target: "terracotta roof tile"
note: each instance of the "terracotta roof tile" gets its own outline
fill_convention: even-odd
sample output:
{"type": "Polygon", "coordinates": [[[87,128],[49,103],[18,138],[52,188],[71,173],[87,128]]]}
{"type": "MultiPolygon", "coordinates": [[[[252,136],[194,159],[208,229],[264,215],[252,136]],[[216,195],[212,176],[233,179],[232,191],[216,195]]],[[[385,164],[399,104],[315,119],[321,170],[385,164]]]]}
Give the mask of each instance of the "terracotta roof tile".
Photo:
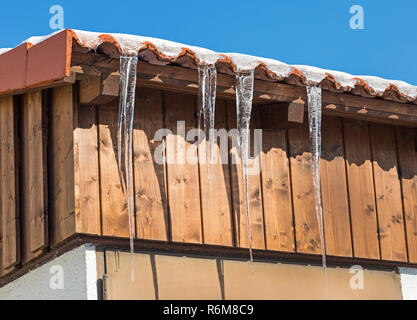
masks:
{"type": "MultiPolygon", "coordinates": [[[[172,64],[190,68],[197,68],[199,64],[215,64],[219,73],[234,74],[238,72],[250,69],[255,70],[255,78],[271,81],[282,81],[300,86],[311,84],[321,85],[323,89],[335,92],[348,92],[366,97],[378,97],[392,101],[417,104],[417,87],[411,85],[401,81],[393,81],[375,77],[365,76],[354,76],[343,72],[326,70],[308,66],[292,66],[276,60],[233,53],[218,53],[207,49],[195,47],[160,39],[130,35],[98,33],[66,29],[45,37],[33,37],[24,42],[27,44],[8,51],[0,49],[0,75],[5,73],[9,74],[7,66],[15,64],[14,70],[20,70],[14,77],[13,81],[0,81],[0,94],[17,89],[23,84],[22,77],[25,78],[25,87],[32,86],[47,82],[51,82],[69,75],[72,47],[73,45],[86,52],[91,51],[102,53],[112,58],[117,58],[122,54],[137,54],[140,59],[152,64],[163,65],[172,64]],[[24,54],[27,50],[27,59],[24,54]]],[[[3,75],[2,79],[8,78],[3,75]]]]}

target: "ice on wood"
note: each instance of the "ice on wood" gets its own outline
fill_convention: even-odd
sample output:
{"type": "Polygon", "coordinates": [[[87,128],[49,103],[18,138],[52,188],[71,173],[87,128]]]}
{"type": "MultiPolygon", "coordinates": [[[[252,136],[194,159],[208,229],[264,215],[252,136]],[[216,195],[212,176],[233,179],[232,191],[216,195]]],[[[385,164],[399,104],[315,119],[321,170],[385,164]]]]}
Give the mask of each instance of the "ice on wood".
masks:
{"type": "Polygon", "coordinates": [[[247,231],[250,255],[250,260],[253,261],[252,242],[252,235],[250,221],[250,212],[248,188],[248,173],[249,151],[250,146],[249,143],[250,125],[252,106],[254,83],[254,70],[239,72],[236,76],[237,81],[236,84],[236,100],[237,118],[238,140],[238,144],[240,152],[242,173],[245,198],[245,207],[247,231]]]}
{"type": "Polygon", "coordinates": [[[213,150],[215,135],[214,131],[215,115],[216,96],[217,80],[217,71],[215,66],[204,65],[200,65],[198,69],[199,75],[199,102],[198,123],[200,127],[201,120],[202,118],[204,132],[209,141],[209,151],[208,162],[206,157],[206,162],[213,163],[213,150]]]}
{"type": "Polygon", "coordinates": [[[307,86],[308,106],[309,132],[311,148],[312,170],[312,175],[315,200],[315,207],[319,231],[322,251],[322,260],[324,275],[324,285],[326,291],[327,289],[327,276],[326,249],[323,222],[323,212],[321,200],[320,169],[321,147],[321,135],[322,113],[322,92],[321,87],[313,86],[307,86]]]}
{"type": "Polygon", "coordinates": [[[131,258],[131,272],[132,282],[134,279],[134,238],[135,234],[134,213],[135,209],[134,204],[133,167],[132,140],[135,103],[135,98],[137,71],[138,56],[126,56],[122,55],[120,59],[120,99],[119,112],[118,135],[118,165],[121,178],[123,176],[122,167],[122,147],[124,152],[123,156],[125,161],[125,179],[128,208],[129,228],[130,249],[132,257],[131,258]]]}

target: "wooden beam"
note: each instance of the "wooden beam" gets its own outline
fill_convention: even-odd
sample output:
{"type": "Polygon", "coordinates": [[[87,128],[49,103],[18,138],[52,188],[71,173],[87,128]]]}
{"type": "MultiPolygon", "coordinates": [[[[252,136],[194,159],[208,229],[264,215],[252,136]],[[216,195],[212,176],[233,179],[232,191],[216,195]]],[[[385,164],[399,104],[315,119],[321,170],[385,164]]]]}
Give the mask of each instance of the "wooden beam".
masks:
{"type": "Polygon", "coordinates": [[[345,148],[345,158],[350,206],[353,247],[354,258],[363,258],[380,259],[380,253],[375,195],[373,171],[371,159],[372,159],[368,123],[349,119],[344,119],[343,124],[343,128],[345,148]]]}
{"type": "Polygon", "coordinates": [[[297,99],[290,103],[282,102],[284,103],[271,104],[260,106],[261,126],[263,130],[272,130],[283,129],[293,127],[296,125],[302,124],[304,120],[305,104],[303,100],[297,99]]]}
{"type": "MultiPolygon", "coordinates": [[[[417,127],[417,109],[415,105],[407,103],[399,103],[377,98],[367,98],[350,94],[330,92],[323,90],[324,113],[335,114],[335,105],[339,116],[357,118],[357,119],[391,123],[417,127]]],[[[198,80],[197,71],[193,69],[169,65],[165,66],[153,65],[140,61],[138,65],[138,85],[141,86],[196,95],[198,91],[198,80]]],[[[261,80],[255,80],[254,103],[293,102],[296,98],[307,103],[306,89],[300,86],[261,80]]],[[[87,54],[78,52],[73,54],[71,70],[84,76],[89,73],[94,74],[117,72],[119,68],[119,59],[113,59],[101,54],[87,54]]],[[[218,97],[229,99],[235,99],[235,77],[231,75],[218,73],[218,97]]]]}
{"type": "Polygon", "coordinates": [[[265,231],[266,249],[287,252],[295,252],[294,225],[292,206],[290,169],[288,153],[289,147],[286,130],[275,130],[271,131],[264,131],[262,134],[262,152],[261,156],[262,166],[262,175],[261,173],[263,202],[265,225],[265,231]]]}
{"type": "Polygon", "coordinates": [[[290,103],[288,109],[288,121],[294,123],[303,123],[304,119],[304,112],[305,104],[304,100],[300,99],[296,99],[290,103]]]}
{"type": "Polygon", "coordinates": [[[75,203],[76,229],[78,233],[93,234],[101,234],[101,219],[100,214],[101,210],[100,203],[99,164],[98,135],[97,110],[98,106],[91,105],[80,107],[76,101],[74,101],[74,119],[77,125],[74,129],[74,171],[75,193],[75,203]]]}
{"type": "Polygon", "coordinates": [[[51,196],[51,235],[51,246],[54,246],[65,240],[76,232],[75,200],[74,161],[74,116],[73,89],[73,85],[66,85],[54,89],[52,93],[52,104],[50,107],[50,114],[51,128],[50,135],[51,139],[50,144],[50,180],[52,193],[51,196]]]}
{"type": "Polygon", "coordinates": [[[403,204],[405,225],[409,263],[416,263],[417,261],[417,191],[416,185],[417,177],[417,151],[416,147],[417,135],[417,130],[403,127],[397,127],[396,140],[398,151],[398,162],[400,171],[400,175],[403,198],[403,204]]]}
{"type": "Polygon", "coordinates": [[[19,207],[18,192],[19,188],[18,183],[18,167],[16,161],[17,151],[16,113],[14,105],[13,97],[0,98],[0,193],[0,230],[2,258],[0,262],[0,274],[3,275],[11,271],[14,266],[20,262],[20,246],[19,207]]]}
{"type": "Polygon", "coordinates": [[[39,91],[46,89],[53,88],[69,84],[74,84],[78,75],[79,74],[75,71],[71,71],[70,76],[54,81],[33,86],[9,92],[1,95],[1,97],[14,96],[27,93],[39,91]]]}
{"type": "Polygon", "coordinates": [[[79,94],[80,104],[106,104],[111,102],[118,97],[119,93],[119,76],[116,75],[103,73],[99,76],[94,77],[86,79],[80,81],[79,94]]]}
{"type": "Polygon", "coordinates": [[[342,124],[343,119],[334,117],[324,116],[322,127],[322,155],[320,159],[322,200],[325,236],[326,242],[326,254],[336,256],[352,257],[353,253],[352,249],[351,228],[348,192],[348,183],[346,173],[346,168],[343,141],[344,143],[342,124]]]}
{"type": "MultiPolygon", "coordinates": [[[[193,146],[189,141],[185,141],[185,138],[181,132],[182,128],[177,123],[177,121],[185,121],[185,132],[197,126],[194,116],[196,110],[195,99],[189,95],[171,94],[165,94],[163,99],[165,106],[165,126],[174,133],[166,137],[167,170],[168,202],[170,217],[172,242],[203,243],[201,212],[201,204],[199,190],[199,171],[198,164],[191,164],[179,159],[179,161],[171,159],[171,156],[178,155],[183,149],[187,155],[193,146]]],[[[197,156],[197,150],[195,150],[194,156],[197,156]]]]}
{"type": "MultiPolygon", "coordinates": [[[[248,195],[250,215],[248,221],[246,213],[246,199],[244,187],[244,182],[241,165],[242,161],[237,145],[234,144],[233,139],[229,136],[229,167],[230,173],[233,210],[233,216],[235,224],[235,238],[236,246],[243,248],[249,248],[249,239],[246,225],[250,224],[252,239],[252,249],[265,249],[265,233],[263,211],[263,202],[261,173],[253,170],[252,174],[248,174],[248,195]]],[[[228,123],[227,127],[228,131],[236,129],[237,121],[236,109],[233,103],[229,102],[227,105],[227,119],[228,123]]],[[[248,168],[256,168],[257,165],[261,165],[260,153],[248,160],[248,168]]],[[[250,127],[255,128],[259,127],[259,119],[255,109],[252,113],[250,123],[250,127]]]]}
{"type": "Polygon", "coordinates": [[[46,128],[45,112],[46,104],[42,97],[42,92],[38,91],[24,94],[21,117],[21,160],[21,207],[22,241],[22,263],[26,263],[41,254],[49,242],[48,235],[48,218],[47,181],[46,128]]]}
{"type": "Polygon", "coordinates": [[[98,121],[99,163],[99,180],[101,204],[101,213],[102,235],[107,236],[129,237],[128,213],[125,179],[120,176],[120,169],[124,170],[122,161],[122,168],[119,168],[117,159],[118,151],[117,137],[118,119],[118,103],[114,101],[108,105],[98,107],[98,121]]]}

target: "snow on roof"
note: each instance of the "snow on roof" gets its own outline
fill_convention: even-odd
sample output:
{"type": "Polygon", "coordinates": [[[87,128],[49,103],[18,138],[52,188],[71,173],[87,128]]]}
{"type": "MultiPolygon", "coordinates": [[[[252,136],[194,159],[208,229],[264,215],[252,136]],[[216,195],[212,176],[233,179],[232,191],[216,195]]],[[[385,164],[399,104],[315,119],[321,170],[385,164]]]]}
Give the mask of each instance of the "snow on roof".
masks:
{"type": "MultiPolygon", "coordinates": [[[[402,81],[391,80],[370,76],[357,76],[342,72],[301,65],[289,65],[280,61],[276,60],[235,53],[218,53],[210,50],[156,38],[114,33],[101,33],[67,29],[72,33],[72,37],[77,45],[92,51],[98,51],[103,44],[111,45],[115,51],[120,54],[139,54],[139,57],[146,61],[148,57],[142,52],[151,50],[157,58],[147,62],[164,65],[171,63],[181,64],[178,59],[186,55],[193,60],[195,65],[206,64],[227,65],[227,70],[220,68],[219,72],[232,73],[258,69],[263,70],[264,79],[274,81],[285,81],[292,84],[303,85],[309,84],[320,85],[326,90],[341,92],[348,92],[369,97],[377,97],[400,102],[412,102],[417,104],[417,87],[402,81]]],[[[61,30],[45,37],[32,37],[23,42],[36,45],[64,31],[61,30]]],[[[0,49],[0,55],[4,53],[11,49],[0,49]]]]}

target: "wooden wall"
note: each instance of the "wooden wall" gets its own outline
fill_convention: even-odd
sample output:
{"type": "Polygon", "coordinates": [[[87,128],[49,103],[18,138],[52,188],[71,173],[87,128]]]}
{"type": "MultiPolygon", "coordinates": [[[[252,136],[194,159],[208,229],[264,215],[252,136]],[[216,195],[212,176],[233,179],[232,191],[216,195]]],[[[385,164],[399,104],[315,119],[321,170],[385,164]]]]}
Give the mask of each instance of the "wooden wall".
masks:
{"type": "MultiPolygon", "coordinates": [[[[321,161],[321,179],[327,253],[334,256],[408,262],[417,263],[416,208],[417,189],[414,184],[417,178],[416,130],[334,117],[325,116],[323,122],[323,153],[321,161]]],[[[164,162],[158,165],[153,159],[155,151],[166,157],[182,150],[201,158],[202,143],[197,149],[177,131],[177,121],[185,121],[185,132],[197,126],[197,101],[193,96],[142,88],[137,93],[137,100],[133,142],[136,225],[136,238],[142,239],[241,247],[248,248],[243,187],[240,164],[231,164],[238,153],[229,140],[229,164],[222,164],[218,141],[213,149],[218,161],[214,165],[164,162]],[[155,132],[161,128],[167,128],[173,132],[161,141],[154,139],[155,132]]],[[[249,178],[250,219],[253,248],[294,253],[320,254],[321,250],[315,211],[311,169],[311,158],[307,123],[287,130],[264,131],[262,151],[259,156],[262,163],[262,172],[249,178]]],[[[99,168],[99,193],[85,195],[101,213],[101,229],[104,236],[128,236],[127,212],[123,178],[118,175],[116,134],[118,106],[116,101],[109,105],[96,107],[98,117],[85,130],[98,127],[98,157],[89,157],[92,174],[99,168]],[[91,159],[97,159],[97,164],[92,163],[91,159]]],[[[232,129],[236,127],[235,102],[219,100],[216,107],[216,128],[232,129]]],[[[256,106],[252,115],[252,128],[260,128],[263,107],[256,106]]]]}
{"type": "MultiPolygon", "coordinates": [[[[185,139],[183,133],[197,126],[197,99],[193,96],[142,88],[137,89],[133,139],[136,238],[140,239],[248,248],[247,223],[251,225],[253,247],[257,249],[294,253],[320,254],[321,250],[315,211],[307,123],[290,128],[264,131],[262,149],[257,160],[262,162],[262,172],[249,177],[249,199],[251,219],[247,222],[244,205],[245,201],[240,164],[232,163],[240,156],[230,138],[223,141],[228,147],[228,154],[221,154],[218,140],[214,147],[216,161],[214,165],[198,164],[197,159],[203,157],[203,143],[197,146],[185,139]],[[179,149],[195,157],[195,163],[178,163],[178,159],[167,159],[179,149]],[[155,133],[163,127],[172,131],[162,139],[155,139],[155,133]],[[165,160],[158,164],[153,160],[156,152],[165,160]],[[177,128],[177,121],[184,121],[184,128],[177,128]],[[230,161],[222,164],[221,157],[230,161]]],[[[117,159],[117,136],[118,100],[106,105],[78,105],[77,85],[68,85],[15,97],[0,98],[0,238],[1,276],[32,260],[76,233],[121,237],[128,237],[128,218],[124,177],[120,177],[117,159]]],[[[321,162],[321,180],[327,255],[417,263],[417,130],[365,122],[351,119],[325,116],[323,120],[323,152],[321,162]]],[[[232,129],[236,127],[235,102],[218,100],[216,107],[216,128],[232,129]]],[[[259,128],[262,121],[262,106],[254,106],[251,128],[259,128]]]]}

